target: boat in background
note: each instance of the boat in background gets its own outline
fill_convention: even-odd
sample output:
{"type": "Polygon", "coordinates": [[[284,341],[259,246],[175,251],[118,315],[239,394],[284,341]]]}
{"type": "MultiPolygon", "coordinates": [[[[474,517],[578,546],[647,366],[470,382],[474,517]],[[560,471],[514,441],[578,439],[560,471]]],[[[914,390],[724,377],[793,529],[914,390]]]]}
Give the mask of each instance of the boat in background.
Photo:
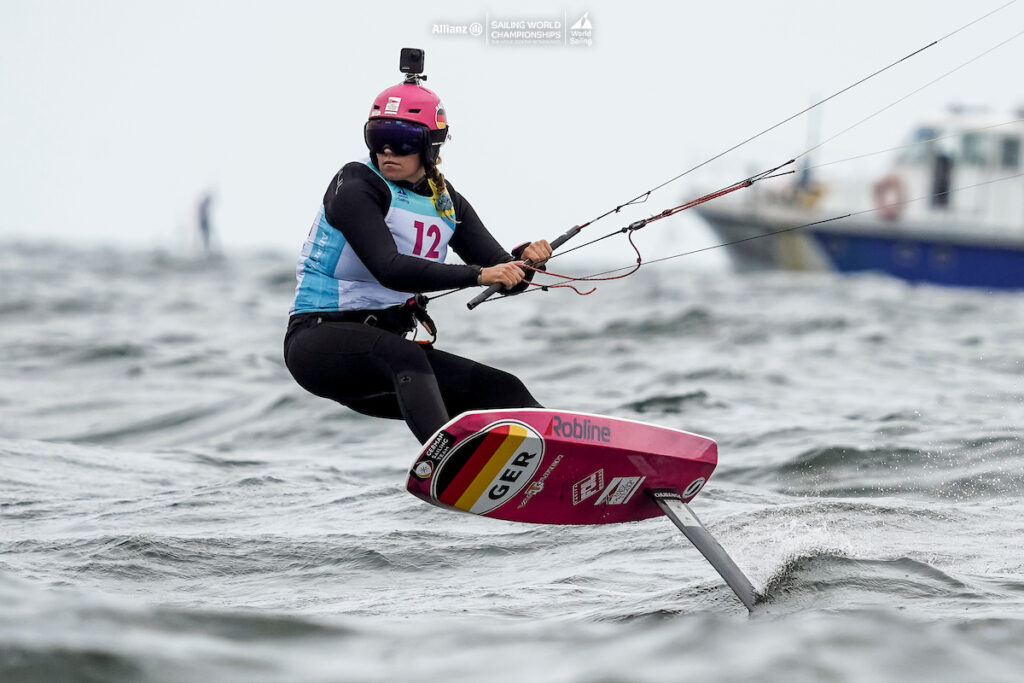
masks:
{"type": "Polygon", "coordinates": [[[916,126],[887,173],[865,182],[822,183],[803,171],[798,181],[784,191],[737,193],[695,209],[729,248],[734,263],[741,268],[778,268],[848,272],[879,271],[910,281],[944,285],[1004,289],[1024,289],[1024,176],[1011,177],[1022,173],[1022,141],[1024,137],[1024,108],[1013,117],[998,118],[987,112],[952,106],[946,116],[916,126]],[[832,222],[814,223],[846,214],[854,214],[832,222]]]}

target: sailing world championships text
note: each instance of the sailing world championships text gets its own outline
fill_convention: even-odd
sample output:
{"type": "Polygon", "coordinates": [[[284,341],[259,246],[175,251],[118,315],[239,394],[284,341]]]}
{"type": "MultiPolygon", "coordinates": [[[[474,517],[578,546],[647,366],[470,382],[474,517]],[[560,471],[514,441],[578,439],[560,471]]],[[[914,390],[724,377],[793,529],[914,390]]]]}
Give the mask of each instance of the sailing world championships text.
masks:
{"type": "Polygon", "coordinates": [[[489,25],[491,39],[498,40],[546,40],[562,38],[562,22],[555,20],[519,20],[517,21],[491,21],[489,25]]]}

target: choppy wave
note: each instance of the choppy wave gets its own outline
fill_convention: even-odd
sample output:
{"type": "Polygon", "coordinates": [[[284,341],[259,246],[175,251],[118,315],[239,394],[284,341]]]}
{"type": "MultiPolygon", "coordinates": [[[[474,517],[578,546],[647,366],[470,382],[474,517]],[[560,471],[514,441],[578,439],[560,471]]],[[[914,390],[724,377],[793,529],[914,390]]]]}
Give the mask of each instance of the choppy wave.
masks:
{"type": "Polygon", "coordinates": [[[766,603],[784,606],[788,609],[812,607],[823,599],[859,606],[884,605],[906,600],[947,600],[977,607],[995,601],[1015,598],[1019,604],[1024,588],[1024,581],[1000,582],[975,578],[957,578],[925,562],[906,557],[882,560],[852,558],[826,552],[793,557],[772,577],[763,591],[766,603]]]}
{"type": "Polygon", "coordinates": [[[295,255],[272,253],[208,260],[163,253],[8,245],[0,254],[0,520],[0,679],[105,681],[280,680],[653,681],[685,677],[715,680],[978,680],[1016,680],[1024,660],[1016,644],[1024,635],[1024,564],[1018,520],[1023,514],[1021,317],[1017,297],[913,287],[871,276],[845,279],[787,274],[732,275],[652,269],[586,298],[554,291],[482,306],[470,315],[455,295],[431,303],[443,348],[516,372],[545,405],[633,418],[708,435],[719,442],[719,468],[692,506],[767,599],[750,618],[697,551],[664,519],[607,527],[525,526],[454,514],[424,504],[404,492],[404,476],[418,448],[402,422],[369,419],[302,392],[291,380],[280,356],[295,255]]]}
{"type": "Polygon", "coordinates": [[[1019,495],[1024,489],[1024,461],[1021,457],[1023,441],[1015,436],[995,436],[948,443],[939,443],[928,449],[904,447],[866,448],[851,446],[826,446],[803,451],[779,463],[730,469],[727,476],[732,480],[749,483],[762,482],[781,492],[797,495],[848,497],[855,496],[920,495],[957,501],[1019,495]]]}

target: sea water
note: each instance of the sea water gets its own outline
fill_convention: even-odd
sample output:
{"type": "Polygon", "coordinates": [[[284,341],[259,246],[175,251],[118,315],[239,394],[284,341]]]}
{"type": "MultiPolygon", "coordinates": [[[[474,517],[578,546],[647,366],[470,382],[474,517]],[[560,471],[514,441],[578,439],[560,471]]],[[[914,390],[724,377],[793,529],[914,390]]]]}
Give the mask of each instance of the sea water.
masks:
{"type": "Polygon", "coordinates": [[[433,302],[440,347],[516,373],[544,405],[642,420],[717,439],[720,465],[692,506],[766,599],[750,616],[693,547],[665,518],[605,527],[547,527],[483,519],[430,507],[403,490],[418,445],[402,422],[366,418],[300,390],[283,366],[281,344],[293,288],[294,254],[267,251],[195,259],[149,251],[6,244],[0,252],[0,680],[5,681],[847,681],[1018,681],[1024,668],[1024,295],[914,286],[881,277],[690,270],[684,260],[652,267],[582,298],[565,289],[530,294],[465,310],[466,292],[433,302]]]}

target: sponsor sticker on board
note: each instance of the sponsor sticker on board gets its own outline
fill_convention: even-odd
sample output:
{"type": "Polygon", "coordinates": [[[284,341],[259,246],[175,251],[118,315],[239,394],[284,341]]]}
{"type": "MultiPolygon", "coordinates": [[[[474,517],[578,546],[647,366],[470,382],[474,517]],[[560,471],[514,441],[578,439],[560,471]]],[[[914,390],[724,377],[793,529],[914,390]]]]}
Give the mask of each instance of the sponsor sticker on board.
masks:
{"type": "Polygon", "coordinates": [[[434,468],[434,464],[430,459],[425,459],[418,462],[414,467],[411,473],[415,477],[421,480],[425,480],[429,478],[433,472],[434,468]]]}
{"type": "Polygon", "coordinates": [[[529,503],[533,496],[537,495],[543,490],[545,481],[562,460],[563,455],[557,455],[542,476],[532,483],[530,485],[525,492],[521,501],[518,506],[518,509],[522,509],[529,503]]]}
{"type": "Polygon", "coordinates": [[[439,463],[450,452],[455,439],[451,434],[445,431],[441,431],[438,435],[431,443],[424,454],[424,457],[439,463]]]}
{"type": "Polygon", "coordinates": [[[644,476],[634,476],[632,477],[617,477],[613,478],[601,494],[594,504],[599,505],[603,504],[610,505],[620,505],[628,502],[639,489],[646,477],[644,476]]]}
{"type": "Polygon", "coordinates": [[[706,481],[705,477],[699,477],[690,483],[684,490],[682,494],[683,498],[690,498],[696,495],[702,488],[706,481]]]}
{"type": "Polygon", "coordinates": [[[599,469],[573,485],[572,489],[573,503],[574,506],[599,493],[604,487],[604,473],[603,469],[599,469]]]}

